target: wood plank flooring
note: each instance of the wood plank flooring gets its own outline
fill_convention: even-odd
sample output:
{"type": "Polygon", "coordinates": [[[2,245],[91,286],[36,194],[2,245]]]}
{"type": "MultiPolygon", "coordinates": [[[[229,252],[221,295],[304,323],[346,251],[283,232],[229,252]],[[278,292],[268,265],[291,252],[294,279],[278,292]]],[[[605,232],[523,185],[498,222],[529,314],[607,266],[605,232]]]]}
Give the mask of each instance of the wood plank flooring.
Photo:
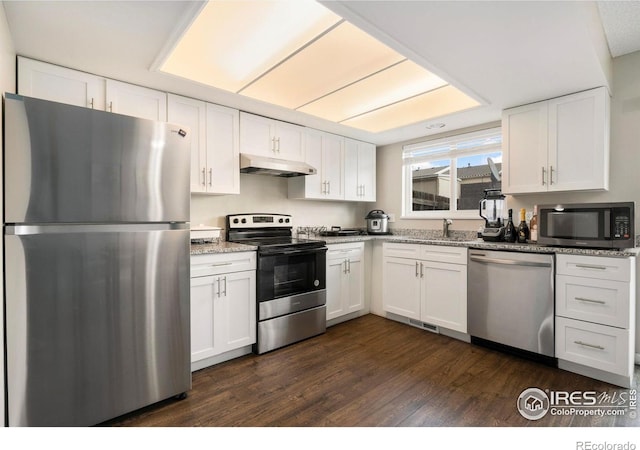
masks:
{"type": "Polygon", "coordinates": [[[167,400],[104,424],[109,426],[162,427],[315,427],[491,426],[542,427],[557,426],[640,426],[640,419],[627,415],[616,417],[546,416],[536,422],[523,418],[516,409],[517,398],[524,389],[531,387],[561,391],[594,391],[628,395],[627,390],[534,362],[425,331],[370,314],[329,328],[325,334],[264,355],[249,355],[193,373],[193,387],[185,400],[167,400]]]}

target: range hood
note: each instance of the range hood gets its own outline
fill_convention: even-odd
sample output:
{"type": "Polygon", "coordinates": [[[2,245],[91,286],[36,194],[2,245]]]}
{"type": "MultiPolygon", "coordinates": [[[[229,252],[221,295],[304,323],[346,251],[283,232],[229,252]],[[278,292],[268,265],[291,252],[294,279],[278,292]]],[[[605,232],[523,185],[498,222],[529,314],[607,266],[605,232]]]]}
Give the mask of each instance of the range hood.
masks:
{"type": "Polygon", "coordinates": [[[240,153],[240,173],[260,174],[283,177],[292,177],[317,174],[317,170],[313,167],[303,162],[285,160],[263,156],[240,153]]]}

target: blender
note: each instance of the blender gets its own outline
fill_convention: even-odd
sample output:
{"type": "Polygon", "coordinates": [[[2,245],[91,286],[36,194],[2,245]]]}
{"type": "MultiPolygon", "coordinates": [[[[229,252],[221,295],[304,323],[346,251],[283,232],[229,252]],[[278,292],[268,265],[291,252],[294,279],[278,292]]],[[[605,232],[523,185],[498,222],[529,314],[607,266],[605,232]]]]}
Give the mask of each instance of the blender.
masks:
{"type": "Polygon", "coordinates": [[[479,206],[479,216],[485,219],[485,224],[481,234],[484,241],[498,242],[504,240],[505,225],[503,220],[505,203],[505,198],[500,189],[484,189],[484,199],[481,200],[479,206]]]}

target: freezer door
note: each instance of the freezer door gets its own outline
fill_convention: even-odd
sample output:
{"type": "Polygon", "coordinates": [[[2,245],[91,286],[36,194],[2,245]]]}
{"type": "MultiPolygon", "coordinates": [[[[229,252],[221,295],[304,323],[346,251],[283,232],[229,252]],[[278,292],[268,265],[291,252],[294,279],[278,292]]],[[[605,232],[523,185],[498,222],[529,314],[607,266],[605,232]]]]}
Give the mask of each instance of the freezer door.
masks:
{"type": "Polygon", "coordinates": [[[6,313],[8,418],[10,426],[84,426],[93,425],[189,390],[191,385],[189,313],[189,229],[144,231],[130,225],[125,232],[99,228],[95,231],[57,231],[44,234],[31,234],[29,229],[23,234],[5,235],[6,269],[6,313]]]}
{"type": "Polygon", "coordinates": [[[5,107],[5,223],[20,223],[187,222],[189,218],[190,137],[188,128],[179,126],[21,96],[6,94],[5,107]]]}

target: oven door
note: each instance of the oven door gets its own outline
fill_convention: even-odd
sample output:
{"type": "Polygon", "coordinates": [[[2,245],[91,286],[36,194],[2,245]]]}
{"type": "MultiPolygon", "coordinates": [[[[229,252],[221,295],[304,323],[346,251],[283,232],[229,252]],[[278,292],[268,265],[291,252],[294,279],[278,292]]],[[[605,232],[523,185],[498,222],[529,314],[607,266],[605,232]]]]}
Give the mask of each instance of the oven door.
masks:
{"type": "Polygon", "coordinates": [[[263,302],[279,298],[289,297],[326,289],[326,247],[310,249],[291,249],[274,252],[261,252],[258,259],[257,282],[257,302],[263,302]]]}

